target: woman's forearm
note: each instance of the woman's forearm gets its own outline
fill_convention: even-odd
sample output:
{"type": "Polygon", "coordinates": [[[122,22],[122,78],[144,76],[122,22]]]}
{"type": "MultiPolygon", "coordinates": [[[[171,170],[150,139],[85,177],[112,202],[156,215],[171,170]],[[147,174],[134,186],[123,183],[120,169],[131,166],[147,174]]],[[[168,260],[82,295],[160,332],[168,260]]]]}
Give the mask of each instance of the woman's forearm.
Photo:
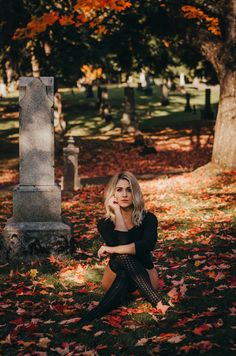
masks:
{"type": "Polygon", "coordinates": [[[115,211],[115,230],[122,231],[128,231],[128,230],[125,224],[120,208],[116,208],[115,211]]]}
{"type": "Polygon", "coordinates": [[[111,247],[112,251],[112,253],[123,254],[130,254],[134,255],[136,254],[135,243],[132,243],[124,245],[120,245],[113,247],[111,247]]]}

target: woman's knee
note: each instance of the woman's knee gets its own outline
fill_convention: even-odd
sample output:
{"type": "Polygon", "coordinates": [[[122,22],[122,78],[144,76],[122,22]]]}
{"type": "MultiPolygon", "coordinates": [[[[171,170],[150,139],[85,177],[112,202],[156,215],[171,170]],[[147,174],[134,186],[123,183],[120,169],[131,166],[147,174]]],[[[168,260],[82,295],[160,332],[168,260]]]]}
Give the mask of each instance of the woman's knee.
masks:
{"type": "Polygon", "coordinates": [[[124,268],[122,267],[126,266],[127,262],[132,260],[135,258],[131,255],[127,254],[117,254],[110,262],[110,266],[112,270],[117,272],[118,270],[124,268]]]}

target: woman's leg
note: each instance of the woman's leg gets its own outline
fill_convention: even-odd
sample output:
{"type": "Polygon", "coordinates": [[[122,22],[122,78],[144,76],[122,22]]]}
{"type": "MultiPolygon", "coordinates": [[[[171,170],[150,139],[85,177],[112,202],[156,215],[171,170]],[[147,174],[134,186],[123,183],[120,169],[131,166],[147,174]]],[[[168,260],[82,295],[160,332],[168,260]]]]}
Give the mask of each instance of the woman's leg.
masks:
{"type": "Polygon", "coordinates": [[[139,262],[135,256],[126,254],[117,254],[109,263],[111,269],[115,272],[118,270],[122,269],[128,273],[128,275],[136,285],[141,292],[144,297],[155,307],[160,300],[164,301],[164,303],[168,303],[169,299],[168,296],[163,296],[153,288],[149,275],[144,266],[139,262]]]}
{"type": "Polygon", "coordinates": [[[118,307],[126,302],[126,298],[129,291],[130,283],[129,277],[124,269],[118,269],[116,273],[117,274],[115,279],[108,291],[107,291],[98,305],[93,309],[87,313],[83,316],[79,323],[89,322],[96,318],[99,318],[110,312],[112,310],[118,307]]]}
{"type": "Polygon", "coordinates": [[[101,283],[102,287],[103,288],[105,292],[110,288],[116,277],[116,273],[113,272],[110,268],[109,264],[108,263],[105,267],[104,272],[101,283]]]}

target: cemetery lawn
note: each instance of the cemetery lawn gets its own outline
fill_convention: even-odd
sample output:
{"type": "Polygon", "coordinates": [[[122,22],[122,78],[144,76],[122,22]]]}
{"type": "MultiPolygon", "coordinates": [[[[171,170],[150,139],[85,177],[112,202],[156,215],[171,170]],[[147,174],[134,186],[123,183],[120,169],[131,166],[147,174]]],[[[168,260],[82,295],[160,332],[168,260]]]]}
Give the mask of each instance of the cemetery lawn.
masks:
{"type": "MultiPolygon", "coordinates": [[[[82,189],[76,192],[63,194],[62,206],[63,214],[72,221],[75,244],[75,253],[72,257],[58,259],[55,255],[33,261],[0,265],[0,349],[3,355],[135,355],[158,354],[162,355],[193,354],[221,355],[226,352],[230,355],[235,353],[235,321],[236,307],[234,296],[236,281],[233,271],[233,261],[235,254],[235,208],[234,201],[236,186],[233,172],[219,171],[213,164],[206,164],[210,161],[213,139],[213,122],[200,122],[199,116],[182,112],[182,107],[173,103],[183,100],[181,93],[171,97],[171,106],[167,108],[158,108],[163,114],[160,119],[142,119],[141,124],[146,136],[151,139],[158,153],[145,155],[141,153],[142,148],[133,146],[133,137],[117,135],[116,131],[100,132],[106,126],[100,121],[100,128],[95,128],[93,118],[95,99],[85,100],[81,94],[75,97],[67,89],[63,93],[66,118],[80,148],[79,175],[85,181],[82,189]],[[97,251],[103,242],[96,229],[96,220],[103,216],[103,202],[104,184],[91,183],[91,178],[112,176],[119,169],[128,169],[138,176],[144,195],[146,208],[157,215],[159,223],[158,230],[159,236],[153,255],[153,262],[159,273],[162,294],[170,293],[176,302],[165,314],[154,313],[152,307],[144,298],[131,295],[126,304],[99,320],[95,320],[81,329],[77,324],[83,312],[97,303],[104,293],[101,287],[101,279],[108,258],[97,259],[97,251]]],[[[12,213],[12,187],[18,183],[18,119],[16,97],[0,101],[0,109],[4,115],[1,121],[0,182],[0,233],[12,213]]],[[[56,178],[59,183],[62,172],[62,156],[56,158],[56,178]]],[[[114,88],[114,107],[118,110],[121,96],[115,96],[122,88],[114,88]]],[[[148,102],[153,103],[153,97],[137,100],[137,108],[145,99],[144,112],[148,102]]],[[[196,96],[196,105],[202,100],[196,96]]],[[[142,107],[136,110],[141,113],[142,107]]]]}
{"type": "MultiPolygon", "coordinates": [[[[235,241],[235,214],[233,202],[235,191],[235,184],[232,173],[216,170],[210,163],[194,172],[140,181],[147,208],[157,215],[159,222],[159,236],[156,248],[153,252],[154,264],[158,271],[160,279],[160,288],[163,294],[170,292],[175,301],[174,306],[164,314],[153,313],[151,305],[142,297],[131,296],[126,305],[116,309],[99,320],[95,320],[82,328],[76,325],[84,310],[95,305],[102,297],[101,280],[107,258],[98,259],[97,252],[103,242],[96,230],[96,220],[103,215],[103,206],[102,197],[105,185],[87,185],[80,191],[63,195],[63,211],[73,224],[76,251],[74,257],[58,259],[54,256],[31,262],[1,265],[0,270],[1,300],[0,327],[1,333],[0,346],[4,355],[27,355],[44,353],[50,355],[88,354],[109,355],[113,354],[126,355],[162,354],[167,355],[205,353],[209,355],[235,354],[235,321],[236,307],[234,297],[236,281],[233,271],[233,260],[236,248],[235,241]]],[[[1,191],[0,196],[1,209],[0,214],[2,229],[12,210],[11,192],[1,191]]]]}

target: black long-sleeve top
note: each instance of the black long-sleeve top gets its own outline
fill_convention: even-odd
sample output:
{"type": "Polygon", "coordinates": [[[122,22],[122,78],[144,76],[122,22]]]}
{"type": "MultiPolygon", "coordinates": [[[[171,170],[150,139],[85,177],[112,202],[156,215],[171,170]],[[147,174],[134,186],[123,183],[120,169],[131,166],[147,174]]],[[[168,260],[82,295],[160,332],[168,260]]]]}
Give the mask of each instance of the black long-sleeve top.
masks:
{"type": "MultiPolygon", "coordinates": [[[[144,217],[141,224],[139,226],[135,226],[126,232],[122,231],[115,230],[115,225],[111,219],[104,218],[99,220],[97,224],[98,231],[104,240],[107,246],[114,247],[114,246],[123,245],[129,244],[134,242],[135,244],[136,258],[142,263],[145,268],[150,269],[154,267],[152,260],[152,256],[151,252],[154,248],[156,244],[157,240],[157,231],[158,221],[156,217],[153,213],[149,212],[144,212],[144,217]]],[[[111,259],[117,254],[115,253],[111,255],[111,259]]]]}

